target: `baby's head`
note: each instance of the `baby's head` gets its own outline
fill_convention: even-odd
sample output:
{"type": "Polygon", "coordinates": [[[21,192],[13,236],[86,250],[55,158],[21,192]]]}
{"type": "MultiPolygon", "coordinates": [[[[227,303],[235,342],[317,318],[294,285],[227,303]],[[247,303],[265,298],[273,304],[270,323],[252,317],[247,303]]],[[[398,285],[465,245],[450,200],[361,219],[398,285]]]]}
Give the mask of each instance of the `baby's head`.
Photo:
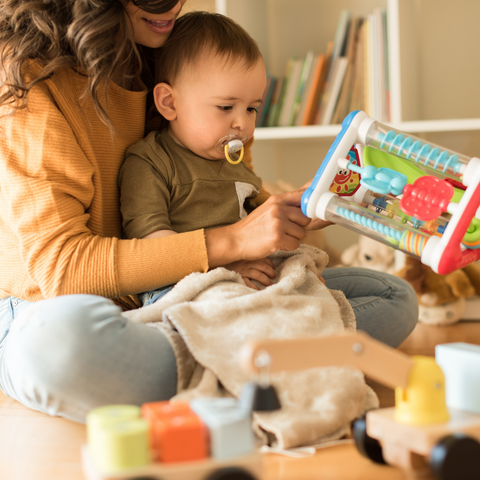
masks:
{"type": "Polygon", "coordinates": [[[255,127],[256,111],[261,103],[266,83],[266,73],[263,59],[256,43],[244,29],[227,17],[217,14],[202,12],[192,12],[184,15],[177,21],[171,35],[164,47],[158,49],[156,60],[156,86],[154,90],[155,107],[169,123],[169,131],[177,143],[205,158],[214,160],[225,158],[222,149],[217,149],[216,145],[221,138],[233,135],[243,139],[252,137],[255,127]]]}

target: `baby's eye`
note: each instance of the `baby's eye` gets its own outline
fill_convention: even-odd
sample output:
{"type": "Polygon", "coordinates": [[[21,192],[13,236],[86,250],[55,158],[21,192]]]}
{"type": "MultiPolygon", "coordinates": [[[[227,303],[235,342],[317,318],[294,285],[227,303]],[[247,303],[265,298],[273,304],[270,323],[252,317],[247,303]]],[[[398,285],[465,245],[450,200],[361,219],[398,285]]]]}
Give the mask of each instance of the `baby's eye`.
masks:
{"type": "Polygon", "coordinates": [[[233,107],[231,106],[223,106],[220,105],[216,107],[218,108],[222,111],[226,112],[232,110],[233,107]]]}
{"type": "Polygon", "coordinates": [[[249,113],[253,113],[254,112],[258,113],[258,107],[251,107],[247,108],[247,110],[249,113]]]}

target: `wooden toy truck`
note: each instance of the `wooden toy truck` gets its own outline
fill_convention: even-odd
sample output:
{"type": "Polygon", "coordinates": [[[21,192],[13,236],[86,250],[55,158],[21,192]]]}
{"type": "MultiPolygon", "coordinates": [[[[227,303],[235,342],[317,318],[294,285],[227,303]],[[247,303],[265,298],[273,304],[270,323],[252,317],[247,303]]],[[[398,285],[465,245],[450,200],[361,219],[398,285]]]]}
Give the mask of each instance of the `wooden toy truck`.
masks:
{"type": "Polygon", "coordinates": [[[353,433],[356,445],[361,454],[378,463],[386,463],[417,474],[428,468],[437,480],[480,480],[480,346],[465,344],[437,345],[436,356],[442,367],[431,357],[417,356],[411,357],[391,348],[361,332],[357,333],[303,339],[258,341],[246,345],[242,353],[243,366],[250,373],[259,374],[266,369],[271,373],[336,365],[351,365],[360,369],[371,378],[395,389],[395,407],[373,410],[354,422],[353,433]]]}
{"type": "MultiPolygon", "coordinates": [[[[351,365],[360,369],[371,378],[395,389],[395,407],[371,410],[353,423],[353,434],[356,445],[361,454],[378,463],[387,463],[415,474],[428,470],[439,480],[479,480],[480,473],[480,346],[465,344],[451,344],[436,346],[437,363],[432,357],[409,356],[389,347],[361,332],[322,337],[285,340],[268,340],[249,343],[240,352],[241,362],[246,371],[264,380],[276,372],[336,365],[351,365]]],[[[155,402],[138,407],[121,405],[101,408],[90,412],[87,419],[88,445],[83,448],[83,465],[87,480],[260,480],[261,468],[259,454],[254,451],[250,417],[252,410],[266,410],[280,407],[271,396],[274,391],[273,387],[248,383],[238,402],[232,398],[198,399],[188,403],[155,402]],[[270,396],[268,405],[259,407],[255,399],[258,388],[270,396]]]]}

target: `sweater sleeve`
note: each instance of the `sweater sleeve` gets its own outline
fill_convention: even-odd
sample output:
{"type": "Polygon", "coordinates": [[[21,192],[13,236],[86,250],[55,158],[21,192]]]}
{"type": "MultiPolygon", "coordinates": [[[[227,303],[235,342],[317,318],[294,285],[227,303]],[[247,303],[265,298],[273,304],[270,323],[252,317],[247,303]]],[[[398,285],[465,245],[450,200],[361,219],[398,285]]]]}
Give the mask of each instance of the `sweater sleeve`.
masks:
{"type": "MultiPolygon", "coordinates": [[[[29,96],[28,108],[19,110],[12,116],[2,118],[2,131],[0,137],[0,219],[3,226],[0,234],[5,244],[10,245],[8,268],[12,268],[12,258],[18,258],[18,269],[25,268],[24,279],[37,284],[43,298],[73,293],[90,293],[112,298],[136,293],[178,281],[192,271],[208,271],[208,262],[203,231],[150,240],[121,240],[115,237],[94,233],[96,219],[93,210],[109,200],[96,198],[100,174],[98,165],[87,154],[81,131],[73,128],[65,113],[60,111],[47,88],[36,88],[29,96]]],[[[10,286],[0,283],[1,289],[14,295],[10,286]]]]}

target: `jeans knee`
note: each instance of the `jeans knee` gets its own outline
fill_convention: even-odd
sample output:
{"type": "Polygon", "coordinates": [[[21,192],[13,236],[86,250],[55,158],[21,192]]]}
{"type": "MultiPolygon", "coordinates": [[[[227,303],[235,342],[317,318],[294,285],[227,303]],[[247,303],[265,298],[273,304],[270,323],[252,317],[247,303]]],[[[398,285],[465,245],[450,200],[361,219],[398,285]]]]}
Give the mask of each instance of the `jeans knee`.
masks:
{"type": "Polygon", "coordinates": [[[419,313],[418,299],[415,291],[411,285],[406,280],[396,277],[395,293],[396,297],[396,307],[401,316],[403,331],[404,329],[403,337],[406,338],[414,329],[418,321],[419,313]]]}
{"type": "Polygon", "coordinates": [[[63,385],[82,372],[78,371],[89,367],[87,350],[94,348],[94,338],[102,326],[114,320],[119,321],[121,309],[111,301],[102,297],[90,295],[67,295],[37,302],[21,313],[18,318],[14,321],[5,346],[11,363],[21,376],[31,377],[51,385],[63,385]]]}

